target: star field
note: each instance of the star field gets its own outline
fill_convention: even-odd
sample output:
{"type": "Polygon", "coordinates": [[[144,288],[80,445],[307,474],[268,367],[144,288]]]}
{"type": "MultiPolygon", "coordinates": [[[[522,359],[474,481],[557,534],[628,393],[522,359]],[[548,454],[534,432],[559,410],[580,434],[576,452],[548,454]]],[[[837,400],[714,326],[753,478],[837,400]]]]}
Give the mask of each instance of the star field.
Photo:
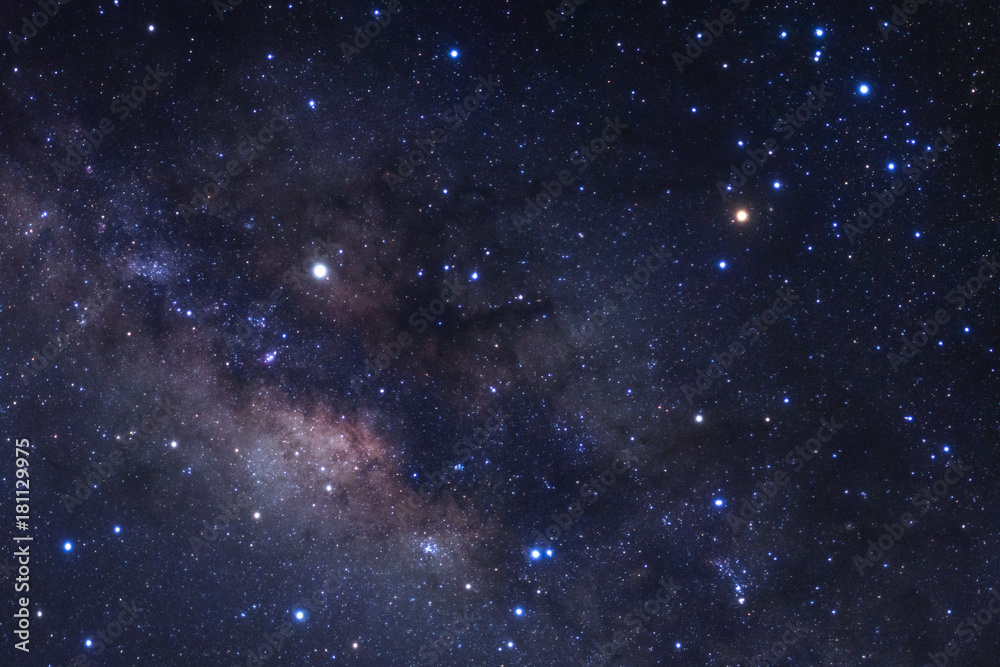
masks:
{"type": "Polygon", "coordinates": [[[0,464],[9,536],[0,553],[7,612],[0,665],[628,665],[994,665],[1000,570],[993,562],[1000,524],[992,504],[998,428],[998,232],[994,9],[962,0],[861,3],[512,1],[482,5],[379,0],[370,4],[16,0],[5,7],[0,113],[0,405],[9,457],[0,464]]]}

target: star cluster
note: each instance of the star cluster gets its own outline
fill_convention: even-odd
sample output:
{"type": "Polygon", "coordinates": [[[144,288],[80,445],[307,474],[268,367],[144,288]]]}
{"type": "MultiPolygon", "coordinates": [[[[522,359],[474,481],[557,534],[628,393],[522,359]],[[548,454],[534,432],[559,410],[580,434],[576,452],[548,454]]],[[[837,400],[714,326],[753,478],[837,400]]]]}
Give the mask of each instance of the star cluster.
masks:
{"type": "MultiPolygon", "coordinates": [[[[0,406],[11,456],[0,467],[10,535],[31,534],[30,653],[18,649],[8,614],[0,664],[249,665],[927,665],[939,655],[986,666],[995,643],[984,615],[997,588],[997,520],[991,507],[997,436],[998,233],[991,58],[996,19],[992,8],[967,2],[814,4],[653,2],[421,3],[55,3],[6,6],[0,130],[0,331],[0,406]],[[15,442],[30,440],[31,520],[15,524],[15,442]]],[[[14,600],[17,568],[11,538],[0,552],[4,589],[14,600]]]]}

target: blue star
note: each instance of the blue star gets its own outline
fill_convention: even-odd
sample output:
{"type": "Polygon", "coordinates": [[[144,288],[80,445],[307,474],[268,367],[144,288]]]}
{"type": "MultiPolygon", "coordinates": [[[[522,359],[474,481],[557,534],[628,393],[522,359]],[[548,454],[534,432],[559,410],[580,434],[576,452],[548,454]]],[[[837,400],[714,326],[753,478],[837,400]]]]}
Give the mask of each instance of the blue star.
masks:
{"type": "Polygon", "coordinates": [[[719,507],[723,506],[724,502],[722,499],[716,499],[714,502],[715,506],[719,507]]]}
{"type": "Polygon", "coordinates": [[[531,556],[533,559],[537,559],[541,557],[541,554],[539,550],[532,550],[531,552],[531,556]]]}
{"type": "Polygon", "coordinates": [[[861,84],[859,87],[859,91],[862,95],[866,95],[869,93],[870,89],[868,85],[866,84],[861,84]]]}
{"type": "Polygon", "coordinates": [[[720,269],[725,269],[726,267],[727,266],[725,261],[720,261],[719,264],[720,269]]]}
{"type": "Polygon", "coordinates": [[[66,552],[70,552],[72,550],[73,546],[71,542],[68,541],[64,543],[63,547],[66,552]]]}
{"type": "Polygon", "coordinates": [[[815,31],[816,36],[820,37],[823,36],[824,32],[822,28],[817,28],[815,31]]]}
{"type": "Polygon", "coordinates": [[[458,58],[459,54],[458,50],[452,49],[449,54],[453,59],[458,58]]]}

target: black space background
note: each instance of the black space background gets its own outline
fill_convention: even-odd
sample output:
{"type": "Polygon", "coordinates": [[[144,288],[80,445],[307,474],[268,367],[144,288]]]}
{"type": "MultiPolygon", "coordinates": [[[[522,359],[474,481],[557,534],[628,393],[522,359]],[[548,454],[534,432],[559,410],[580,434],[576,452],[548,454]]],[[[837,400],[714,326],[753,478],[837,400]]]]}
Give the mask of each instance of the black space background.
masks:
{"type": "MultiPolygon", "coordinates": [[[[551,32],[543,14],[558,2],[401,3],[402,11],[348,64],[338,45],[386,4],[246,1],[219,20],[211,4],[73,0],[15,54],[6,39],[0,69],[0,408],[9,458],[0,457],[5,523],[14,537],[14,440],[31,441],[31,651],[15,650],[13,580],[4,576],[1,664],[67,666],[81,652],[100,665],[236,665],[287,620],[295,631],[267,665],[417,665],[457,612],[468,612],[472,626],[438,654],[438,665],[579,665],[669,576],[679,585],[675,603],[644,626],[614,660],[621,665],[748,665],[798,618],[811,632],[775,665],[926,665],[998,586],[996,496],[998,283],[991,281],[957,313],[945,297],[998,250],[996,78],[997,10],[985,2],[930,1],[884,42],[876,26],[891,15],[892,3],[752,2],[705,53],[679,74],[671,55],[730,3],[588,0],[551,32]],[[832,414],[845,426],[746,529],[734,534],[725,518],[832,414]],[[502,84],[401,187],[391,193],[382,177],[482,75],[502,84]],[[915,153],[948,125],[961,136],[878,222],[851,244],[842,230],[915,153]],[[618,116],[630,127],[540,218],[518,233],[510,221],[605,123],[618,116]],[[956,459],[973,468],[875,567],[859,574],[852,560],[956,459]],[[358,396],[350,380],[455,276],[471,285],[466,295],[358,396]],[[82,473],[167,396],[180,408],[69,516],[63,499],[82,473]],[[781,286],[802,298],[691,406],[681,390],[770,303],[781,286]],[[291,123],[210,206],[187,221],[175,212],[267,122],[275,105],[286,105],[291,123]],[[535,538],[621,450],[640,461],[551,546],[535,538]],[[502,426],[429,503],[419,501],[418,485],[453,458],[452,445],[481,426],[492,408],[507,413],[502,426]],[[770,135],[783,146],[728,204],[714,185],[770,135]],[[953,317],[911,363],[893,372],[886,354],[939,307],[953,317]],[[329,239],[345,247],[327,277],[290,290],[281,277],[329,239]],[[60,180],[50,165],[106,116],[117,126],[85,164],[60,180]],[[173,74],[124,121],[108,110],[113,98],[141,81],[149,64],[173,74]],[[786,143],[773,125],[824,81],[834,97],[786,143]],[[82,315],[86,324],[43,373],[22,383],[25,366],[47,340],[82,315]],[[241,491],[253,501],[195,558],[189,538],[241,491]],[[620,307],[577,354],[560,363],[557,350],[607,297],[620,307]],[[623,304],[613,287],[660,245],[674,256],[623,304]],[[100,657],[85,646],[132,599],[147,609],[100,657]],[[318,613],[294,617],[332,568],[343,576],[318,613]],[[82,304],[118,278],[123,283],[100,313],[83,313],[82,304]],[[254,331],[231,350],[225,343],[243,321],[254,331]]],[[[992,623],[952,664],[995,665],[998,646],[992,623]]],[[[0,28],[13,32],[36,5],[17,0],[0,8],[0,28]]]]}

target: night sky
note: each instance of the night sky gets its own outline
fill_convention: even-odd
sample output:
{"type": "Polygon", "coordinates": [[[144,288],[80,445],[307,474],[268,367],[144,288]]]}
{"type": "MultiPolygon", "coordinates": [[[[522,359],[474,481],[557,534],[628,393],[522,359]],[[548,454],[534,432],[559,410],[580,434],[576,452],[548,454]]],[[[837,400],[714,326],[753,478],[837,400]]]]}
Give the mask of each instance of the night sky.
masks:
{"type": "Polygon", "coordinates": [[[0,69],[0,411],[3,427],[2,666],[482,665],[889,666],[999,665],[1000,516],[996,510],[1000,324],[996,7],[958,0],[838,2],[539,0],[483,3],[82,0],[6,0],[0,18],[6,38],[0,69]]]}

